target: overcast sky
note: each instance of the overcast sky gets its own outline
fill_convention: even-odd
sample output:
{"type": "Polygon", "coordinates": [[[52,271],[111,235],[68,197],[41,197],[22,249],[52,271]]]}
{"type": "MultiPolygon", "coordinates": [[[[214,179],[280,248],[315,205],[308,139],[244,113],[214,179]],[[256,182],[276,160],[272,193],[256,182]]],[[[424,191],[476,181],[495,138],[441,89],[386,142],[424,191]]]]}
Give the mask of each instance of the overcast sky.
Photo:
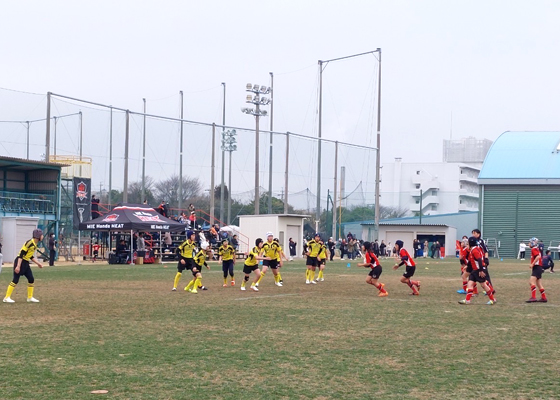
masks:
{"type": "MultiPolygon", "coordinates": [[[[104,1],[87,2],[51,1],[3,1],[0,17],[0,87],[42,94],[48,91],[139,111],[145,97],[149,113],[178,117],[180,89],[185,92],[185,119],[222,123],[222,82],[226,82],[226,124],[253,129],[254,119],[241,113],[247,82],[270,85],[269,71],[274,73],[274,130],[295,132],[311,136],[317,136],[318,60],[326,60],[382,48],[381,160],[385,163],[402,156],[404,162],[441,160],[443,138],[472,136],[494,140],[506,130],[559,130],[560,1],[481,0],[341,1],[312,0],[254,1],[104,1]]],[[[372,55],[330,63],[323,72],[324,97],[323,138],[374,145],[377,93],[377,59],[372,55]]],[[[46,104],[41,96],[15,101],[13,93],[0,90],[0,120],[44,118],[46,104]]],[[[14,139],[0,148],[0,154],[26,156],[14,143],[25,139],[14,139]]],[[[94,167],[94,181],[106,181],[107,169],[94,167]]],[[[43,138],[38,139],[31,158],[38,158],[43,138]]],[[[88,149],[95,162],[97,152],[88,149]]],[[[66,111],[60,102],[58,112],[66,111]]]]}

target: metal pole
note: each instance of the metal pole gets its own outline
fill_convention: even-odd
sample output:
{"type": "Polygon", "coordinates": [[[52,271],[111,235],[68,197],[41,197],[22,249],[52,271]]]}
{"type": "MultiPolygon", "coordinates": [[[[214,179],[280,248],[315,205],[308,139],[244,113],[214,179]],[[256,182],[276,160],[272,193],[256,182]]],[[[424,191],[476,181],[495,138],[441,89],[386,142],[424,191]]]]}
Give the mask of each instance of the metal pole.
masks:
{"type": "Polygon", "coordinates": [[[319,75],[320,79],[319,86],[319,107],[318,130],[318,147],[317,170],[317,188],[316,217],[316,221],[319,221],[320,217],[320,209],[321,203],[320,199],[321,189],[321,148],[322,126],[322,78],[323,68],[322,66],[323,62],[319,59],[319,75]]]}
{"type": "Polygon", "coordinates": [[[48,162],[50,161],[50,129],[51,107],[51,92],[47,92],[47,106],[46,127],[46,140],[45,157],[45,161],[48,162]]]}
{"type": "Polygon", "coordinates": [[[54,121],[54,145],[53,152],[56,159],[57,151],[57,117],[55,116],[53,117],[54,121]]]}
{"type": "Polygon", "coordinates": [[[211,167],[211,181],[210,186],[211,184],[210,191],[210,224],[212,225],[214,224],[215,204],[214,192],[215,186],[215,135],[216,127],[214,122],[212,125],[212,144],[211,167]]]}
{"type": "Polygon", "coordinates": [[[335,150],[334,173],[334,182],[333,201],[332,232],[333,240],[336,240],[336,229],[337,213],[336,206],[337,198],[338,164],[338,140],[335,143],[335,150]]]}
{"type": "Polygon", "coordinates": [[[126,110],[126,119],[125,138],[124,161],[124,173],[123,196],[122,200],[124,204],[128,202],[128,162],[129,140],[129,119],[130,114],[129,110],[126,110]]]}
{"type": "Polygon", "coordinates": [[[270,110],[270,135],[269,158],[269,179],[268,202],[268,213],[272,215],[272,183],[273,179],[272,174],[273,166],[272,168],[273,162],[273,103],[273,92],[274,94],[273,85],[273,74],[274,73],[270,72],[271,86],[270,99],[271,97],[270,110]]]}
{"type": "Polygon", "coordinates": [[[143,110],[144,114],[143,119],[143,144],[142,167],[142,178],[141,199],[142,204],[146,198],[145,191],[145,170],[146,142],[146,100],[147,99],[143,98],[143,110]]]}
{"type": "Polygon", "coordinates": [[[288,214],[288,191],[289,175],[288,170],[289,172],[289,140],[290,134],[291,133],[287,132],[286,137],[286,150],[285,171],[285,180],[284,201],[284,214],[288,214]]]}
{"type": "Polygon", "coordinates": [[[222,131],[222,138],[221,142],[222,144],[221,148],[222,152],[221,171],[221,176],[220,197],[220,221],[223,222],[224,220],[224,215],[225,177],[225,151],[224,147],[225,145],[224,141],[225,123],[225,98],[226,84],[222,81],[223,89],[223,113],[222,126],[223,124],[222,131]]]}
{"type": "Polygon", "coordinates": [[[422,212],[423,206],[422,208],[423,202],[423,191],[424,190],[420,189],[420,200],[419,205],[420,203],[419,218],[419,224],[422,225],[422,212]]]}
{"type": "Polygon", "coordinates": [[[179,180],[179,184],[178,203],[179,213],[181,212],[183,193],[182,187],[183,185],[183,103],[183,91],[180,91],[181,107],[180,120],[181,118],[180,131],[180,157],[179,180]]]}
{"type": "Polygon", "coordinates": [[[29,152],[30,132],[30,125],[29,121],[26,121],[27,127],[27,158],[29,161],[29,152]]]}
{"type": "Polygon", "coordinates": [[[79,147],[79,156],[80,164],[79,173],[80,177],[83,176],[82,169],[82,164],[83,144],[83,120],[82,113],[80,110],[79,112],[80,128],[79,147]]]}
{"type": "Polygon", "coordinates": [[[232,224],[231,213],[231,194],[232,174],[232,155],[233,151],[229,150],[229,169],[228,174],[229,172],[228,185],[228,190],[227,211],[227,224],[230,225],[232,224]]]}
{"type": "Polygon", "coordinates": [[[112,181],[112,160],[113,132],[113,109],[114,108],[110,107],[110,133],[109,131],[110,136],[109,151],[110,151],[109,156],[109,186],[108,201],[109,209],[111,209],[112,181]]]}
{"type": "Polygon", "coordinates": [[[260,202],[259,189],[259,128],[260,108],[258,102],[256,105],[256,128],[255,151],[255,188],[254,211],[254,215],[259,215],[260,202]]]}
{"type": "Polygon", "coordinates": [[[378,104],[377,127],[377,131],[376,170],[375,197],[375,239],[379,239],[379,232],[380,192],[380,140],[381,118],[381,48],[376,48],[379,55],[378,80],[378,104]]]}

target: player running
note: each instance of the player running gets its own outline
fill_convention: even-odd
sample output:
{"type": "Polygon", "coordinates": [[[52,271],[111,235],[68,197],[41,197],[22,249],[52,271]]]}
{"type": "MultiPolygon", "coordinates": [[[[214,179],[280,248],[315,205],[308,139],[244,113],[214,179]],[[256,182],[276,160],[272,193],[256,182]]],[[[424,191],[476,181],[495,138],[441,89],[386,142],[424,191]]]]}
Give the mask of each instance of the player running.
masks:
{"type": "Polygon", "coordinates": [[[177,269],[178,271],[175,277],[173,286],[172,291],[177,291],[177,286],[181,277],[182,273],[185,269],[192,270],[194,266],[193,254],[196,248],[195,235],[194,231],[187,231],[187,239],[179,246],[177,250],[180,256],[180,259],[177,265],[177,269]]]}
{"type": "Polygon", "coordinates": [[[315,233],[314,239],[309,240],[306,244],[306,253],[307,257],[306,264],[307,269],[306,276],[306,284],[316,284],[314,277],[316,268],[318,264],[318,257],[320,250],[321,246],[319,242],[320,240],[320,233],[315,233]]]}
{"type": "Polygon", "coordinates": [[[259,281],[261,277],[261,272],[258,267],[259,260],[267,260],[267,257],[261,257],[260,254],[262,253],[263,241],[260,237],[255,242],[255,246],[247,255],[244,265],[243,271],[245,276],[241,284],[241,290],[244,291],[246,290],[246,283],[250,280],[250,275],[253,271],[255,274],[255,279],[249,288],[254,291],[259,291],[257,286],[259,281]]]}
{"type": "Polygon", "coordinates": [[[362,251],[364,254],[364,263],[359,263],[356,265],[360,267],[371,268],[366,279],[366,283],[375,286],[379,291],[378,297],[384,297],[388,296],[388,292],[384,289],[385,285],[383,283],[379,283],[378,280],[382,273],[382,268],[380,264],[378,259],[372,250],[372,246],[370,242],[364,242],[362,246],[362,251]]]}
{"type": "Polygon", "coordinates": [[[489,297],[488,305],[493,305],[496,301],[492,289],[487,280],[487,271],[485,263],[483,250],[479,247],[477,238],[473,236],[468,239],[469,249],[467,271],[469,274],[469,279],[467,287],[467,294],[464,300],[459,301],[459,304],[471,304],[471,299],[473,295],[474,287],[478,281],[485,290],[486,290],[489,297]]]}
{"type": "Polygon", "coordinates": [[[408,285],[412,291],[411,295],[419,295],[420,281],[415,281],[411,279],[413,275],[414,277],[416,267],[413,259],[405,248],[404,250],[404,244],[402,240],[397,240],[395,243],[395,248],[397,252],[398,257],[400,258],[401,262],[394,265],[393,269],[396,270],[402,265],[406,265],[406,269],[405,272],[401,278],[401,282],[408,285]]]}
{"type": "Polygon", "coordinates": [[[537,238],[533,238],[530,240],[531,256],[530,268],[532,270],[530,279],[531,293],[531,298],[525,302],[527,303],[542,302],[546,303],[547,301],[545,290],[542,284],[542,275],[543,271],[542,264],[542,258],[540,250],[538,248],[538,243],[539,243],[537,238]],[[541,296],[541,298],[537,300],[536,297],[536,290],[538,286],[541,296]]]}
{"type": "Polygon", "coordinates": [[[184,290],[190,292],[194,294],[198,293],[197,289],[204,290],[208,288],[202,285],[202,277],[201,270],[204,265],[209,271],[210,267],[206,261],[207,256],[212,259],[213,253],[211,247],[206,243],[201,244],[201,248],[194,257],[195,265],[192,269],[193,278],[185,288],[184,290]]]}
{"type": "Polygon", "coordinates": [[[235,256],[235,248],[229,244],[228,239],[224,239],[221,246],[218,248],[219,259],[222,263],[223,278],[224,280],[223,287],[227,287],[227,281],[228,273],[231,278],[231,286],[235,286],[234,274],[235,256]]]}
{"type": "Polygon", "coordinates": [[[278,267],[279,244],[273,240],[273,236],[272,232],[266,232],[267,240],[262,247],[261,251],[261,255],[264,254],[265,256],[263,263],[263,266],[260,277],[256,283],[257,288],[260,282],[263,278],[269,267],[272,271],[274,276],[275,285],[280,287],[284,285],[280,282],[281,278],[279,274],[278,267]]]}

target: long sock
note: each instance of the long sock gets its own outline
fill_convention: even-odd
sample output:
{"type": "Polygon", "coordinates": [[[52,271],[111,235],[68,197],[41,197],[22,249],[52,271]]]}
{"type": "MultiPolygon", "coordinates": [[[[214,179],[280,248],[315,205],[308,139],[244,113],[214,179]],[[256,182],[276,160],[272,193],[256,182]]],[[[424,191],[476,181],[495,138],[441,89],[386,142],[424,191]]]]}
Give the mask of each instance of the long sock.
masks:
{"type": "Polygon", "coordinates": [[[309,278],[309,274],[310,270],[308,268],[306,271],[306,279],[308,282],[309,278]]]}
{"type": "Polygon", "coordinates": [[[188,284],[185,288],[186,292],[187,291],[194,286],[195,280],[195,278],[193,278],[188,284]]]}
{"type": "Polygon", "coordinates": [[[495,301],[495,297],[492,291],[490,291],[489,290],[488,295],[489,300],[494,301],[495,301]]]}
{"type": "Polygon", "coordinates": [[[274,278],[276,284],[277,283],[279,282],[279,278],[277,273],[275,276],[274,274],[274,278]]]}
{"type": "Polygon", "coordinates": [[[248,276],[245,276],[241,283],[241,287],[245,287],[246,282],[250,279],[249,278],[248,276]]]}
{"type": "Polygon", "coordinates": [[[540,290],[541,297],[543,300],[547,300],[546,299],[545,289],[543,288],[541,289],[540,290]]]}
{"type": "Polygon", "coordinates": [[[536,299],[536,285],[531,285],[531,297],[532,299],[536,299]]]}
{"type": "Polygon", "coordinates": [[[11,297],[12,294],[16,286],[16,284],[12,282],[11,282],[8,287],[7,290],[5,298],[11,297]]]}
{"type": "Polygon", "coordinates": [[[177,287],[182,274],[183,273],[178,272],[177,273],[174,280],[174,284],[173,288],[175,288],[176,290],[177,287]]]}
{"type": "Polygon", "coordinates": [[[387,292],[384,288],[385,285],[381,283],[380,282],[378,287],[377,287],[381,293],[385,293],[387,292]]]}
{"type": "Polygon", "coordinates": [[[34,284],[28,283],[27,291],[28,297],[28,299],[33,297],[34,288],[34,284]]]}
{"type": "Polygon", "coordinates": [[[463,281],[463,290],[466,292],[467,291],[467,287],[468,281],[463,281]]]}
{"type": "Polygon", "coordinates": [[[318,279],[322,279],[323,277],[323,270],[319,270],[318,279]]]}
{"type": "Polygon", "coordinates": [[[414,284],[412,282],[414,281],[409,280],[407,283],[408,285],[412,290],[414,294],[418,294],[418,291],[414,284]]]}
{"type": "Polygon", "coordinates": [[[260,282],[263,278],[265,274],[264,272],[261,272],[260,276],[256,283],[259,284],[260,284],[260,282]]]}
{"type": "Polygon", "coordinates": [[[491,291],[494,295],[495,291],[490,281],[486,281],[487,286],[489,287],[490,291],[490,293],[491,291]]]}
{"type": "Polygon", "coordinates": [[[283,280],[282,279],[280,272],[278,272],[277,277],[278,275],[278,280],[279,282],[283,280]]]}
{"type": "Polygon", "coordinates": [[[310,278],[309,280],[311,281],[315,279],[315,271],[311,270],[310,271],[310,278]]]}
{"type": "Polygon", "coordinates": [[[224,282],[224,284],[227,284],[227,276],[223,278],[224,282]]]}
{"type": "Polygon", "coordinates": [[[199,287],[201,286],[201,278],[199,277],[198,276],[194,282],[194,287],[192,288],[196,290],[199,287]]]}
{"type": "Polygon", "coordinates": [[[467,289],[466,301],[469,302],[471,300],[473,293],[473,289],[467,289]]]}
{"type": "Polygon", "coordinates": [[[478,294],[478,286],[475,282],[475,285],[473,289],[473,294],[478,294]]]}

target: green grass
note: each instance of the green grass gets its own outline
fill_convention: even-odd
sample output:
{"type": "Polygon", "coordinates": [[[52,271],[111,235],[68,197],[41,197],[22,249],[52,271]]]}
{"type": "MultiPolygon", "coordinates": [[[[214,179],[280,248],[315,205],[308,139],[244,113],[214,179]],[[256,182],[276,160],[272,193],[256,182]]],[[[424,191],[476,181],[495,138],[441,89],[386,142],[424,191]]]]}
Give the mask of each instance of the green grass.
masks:
{"type": "MultiPolygon", "coordinates": [[[[417,278],[422,281],[421,297],[408,296],[409,288],[398,281],[403,271],[391,271],[392,260],[382,260],[385,269],[381,278],[390,294],[388,298],[378,298],[375,288],[365,284],[366,270],[338,261],[327,265],[324,283],[306,286],[303,261],[287,263],[282,269],[285,287],[275,287],[270,273],[262,280],[260,293],[240,292],[241,264],[236,267],[237,287],[222,288],[221,267],[212,263],[212,271],[204,271],[203,284],[211,289],[194,295],[182,290],[191,277],[184,273],[178,293],[170,291],[176,270],[174,265],[110,266],[103,263],[35,269],[37,305],[25,303],[26,280],[21,280],[13,297],[17,304],[0,304],[0,399],[78,399],[98,397],[112,399],[373,399],[551,399],[560,398],[558,375],[560,368],[560,274],[544,274],[544,283],[550,301],[546,304],[526,304],[529,293],[527,261],[492,261],[491,272],[498,294],[498,304],[487,307],[485,295],[475,299],[473,306],[458,305],[460,284],[458,260],[418,260],[417,278]],[[110,393],[96,396],[89,392],[104,388],[110,393]]],[[[7,264],[0,276],[0,290],[4,291],[12,276],[7,264]]]]}

